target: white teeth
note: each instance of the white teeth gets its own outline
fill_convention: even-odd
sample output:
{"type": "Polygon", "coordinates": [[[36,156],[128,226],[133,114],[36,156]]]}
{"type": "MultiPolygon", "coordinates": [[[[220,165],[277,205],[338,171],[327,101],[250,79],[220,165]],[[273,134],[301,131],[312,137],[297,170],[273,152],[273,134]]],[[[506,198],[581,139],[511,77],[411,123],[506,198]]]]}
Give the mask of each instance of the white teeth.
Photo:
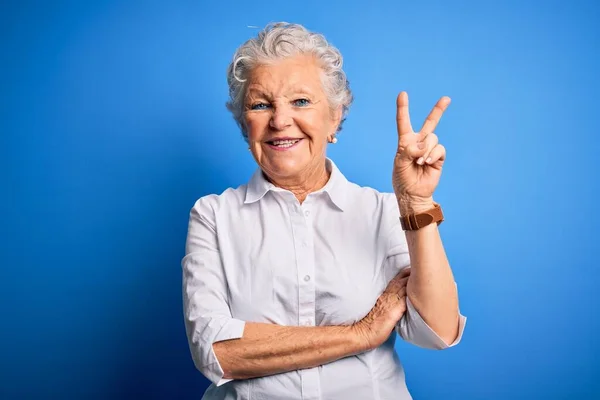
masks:
{"type": "Polygon", "coordinates": [[[279,140],[273,141],[273,145],[280,147],[289,147],[293,145],[299,141],[299,139],[295,139],[293,140],[279,140]]]}

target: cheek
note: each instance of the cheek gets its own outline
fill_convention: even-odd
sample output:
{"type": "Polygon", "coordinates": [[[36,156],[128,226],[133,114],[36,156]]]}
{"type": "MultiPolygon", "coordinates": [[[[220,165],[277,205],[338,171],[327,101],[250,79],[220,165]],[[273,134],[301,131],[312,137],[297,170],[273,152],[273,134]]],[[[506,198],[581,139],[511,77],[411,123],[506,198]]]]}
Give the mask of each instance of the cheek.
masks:
{"type": "Polygon", "coordinates": [[[314,140],[319,142],[324,141],[331,132],[329,132],[329,125],[327,117],[320,112],[315,112],[313,113],[307,113],[301,116],[302,118],[297,119],[297,123],[300,129],[314,140]]]}
{"type": "Polygon", "coordinates": [[[245,123],[247,130],[248,138],[251,140],[259,140],[264,134],[266,125],[268,124],[268,119],[261,116],[256,115],[252,115],[245,118],[245,123]]]}

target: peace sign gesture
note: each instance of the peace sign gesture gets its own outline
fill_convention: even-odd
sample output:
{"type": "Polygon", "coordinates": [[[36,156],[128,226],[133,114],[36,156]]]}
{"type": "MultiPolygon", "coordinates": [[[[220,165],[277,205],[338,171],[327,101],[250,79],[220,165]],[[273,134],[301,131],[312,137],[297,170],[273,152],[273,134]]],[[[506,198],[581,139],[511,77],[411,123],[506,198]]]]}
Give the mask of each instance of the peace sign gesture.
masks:
{"type": "Polygon", "coordinates": [[[401,92],[397,99],[397,118],[398,146],[395,158],[392,179],[394,190],[400,206],[402,214],[424,211],[433,207],[433,193],[439,182],[442,168],[446,155],[445,148],[439,143],[434,131],[442,115],[450,103],[450,98],[445,96],[438,101],[426,119],[419,132],[414,132],[410,121],[408,103],[408,96],[406,92],[401,92]]]}

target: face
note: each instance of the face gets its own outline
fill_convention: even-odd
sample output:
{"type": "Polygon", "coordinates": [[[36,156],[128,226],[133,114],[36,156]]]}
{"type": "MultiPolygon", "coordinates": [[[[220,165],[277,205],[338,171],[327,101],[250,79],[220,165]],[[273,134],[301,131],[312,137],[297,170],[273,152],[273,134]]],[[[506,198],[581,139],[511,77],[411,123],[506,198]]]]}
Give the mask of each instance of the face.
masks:
{"type": "Polygon", "coordinates": [[[326,145],[329,137],[335,133],[341,118],[341,107],[335,110],[331,109],[321,83],[321,71],[315,59],[307,55],[299,55],[275,62],[255,67],[249,77],[249,83],[245,100],[245,121],[250,149],[262,170],[273,179],[288,179],[301,176],[324,165],[326,145]]]}

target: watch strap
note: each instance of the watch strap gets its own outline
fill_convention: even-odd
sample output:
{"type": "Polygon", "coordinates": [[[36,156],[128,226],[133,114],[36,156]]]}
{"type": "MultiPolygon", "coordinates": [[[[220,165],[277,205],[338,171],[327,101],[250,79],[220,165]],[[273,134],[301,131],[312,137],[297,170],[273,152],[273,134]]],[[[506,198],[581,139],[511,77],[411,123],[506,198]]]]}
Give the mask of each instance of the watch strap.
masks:
{"type": "Polygon", "coordinates": [[[444,221],[444,216],[441,208],[439,204],[434,203],[434,207],[426,211],[414,214],[405,215],[400,217],[401,226],[404,231],[410,230],[414,231],[435,222],[439,225],[440,223],[444,221]]]}

